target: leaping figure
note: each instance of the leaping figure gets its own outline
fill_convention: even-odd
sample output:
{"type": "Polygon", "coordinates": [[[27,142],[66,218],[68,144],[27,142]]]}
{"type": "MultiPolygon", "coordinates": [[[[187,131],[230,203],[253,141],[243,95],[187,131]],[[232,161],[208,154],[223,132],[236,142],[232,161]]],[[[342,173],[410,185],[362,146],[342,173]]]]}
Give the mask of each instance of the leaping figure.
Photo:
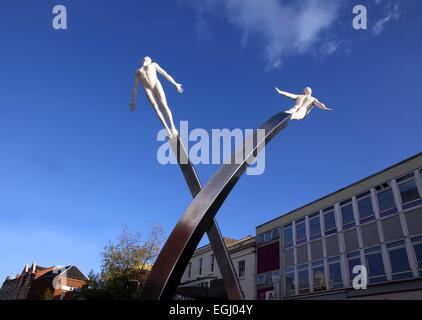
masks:
{"type": "Polygon", "coordinates": [[[176,138],[178,136],[178,132],[174,124],[172,114],[167,102],[164,90],[157,76],[157,72],[161,74],[165,78],[174,85],[179,93],[183,93],[182,85],[176,82],[171,76],[149,57],[148,56],[143,59],[142,67],[136,71],[134,87],[133,86],[132,96],[130,104],[131,111],[135,111],[136,107],[136,103],[135,101],[139,84],[141,82],[145,93],[150,103],[156,112],[160,120],[168,132],[170,139],[176,138]],[[167,123],[166,118],[170,123],[170,128],[167,123]]]}
{"type": "Polygon", "coordinates": [[[282,91],[277,88],[275,88],[279,94],[295,100],[296,102],[295,106],[287,111],[286,113],[292,114],[291,120],[302,120],[310,113],[314,106],[316,106],[320,109],[324,111],[334,111],[327,107],[316,98],[312,96],[312,90],[309,86],[304,89],[304,94],[297,95],[282,91]]]}

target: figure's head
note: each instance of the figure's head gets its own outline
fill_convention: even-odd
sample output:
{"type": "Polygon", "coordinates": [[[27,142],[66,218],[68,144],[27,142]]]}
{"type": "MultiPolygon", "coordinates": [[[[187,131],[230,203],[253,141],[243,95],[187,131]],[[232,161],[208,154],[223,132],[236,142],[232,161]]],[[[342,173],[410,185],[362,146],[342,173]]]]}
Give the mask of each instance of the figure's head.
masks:
{"type": "Polygon", "coordinates": [[[310,87],[306,87],[304,90],[304,94],[308,96],[311,96],[312,94],[312,89],[310,87]]]}
{"type": "Polygon", "coordinates": [[[148,56],[145,56],[143,59],[143,63],[144,67],[146,65],[148,65],[152,63],[152,59],[148,56]]]}

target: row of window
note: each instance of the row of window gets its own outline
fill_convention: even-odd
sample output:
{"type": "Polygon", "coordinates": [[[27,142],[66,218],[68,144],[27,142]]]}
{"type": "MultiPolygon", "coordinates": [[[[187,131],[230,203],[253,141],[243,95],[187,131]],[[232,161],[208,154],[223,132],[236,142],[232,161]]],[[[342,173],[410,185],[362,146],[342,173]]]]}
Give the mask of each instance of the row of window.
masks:
{"type": "MultiPolygon", "coordinates": [[[[238,261],[238,277],[241,278],[245,277],[246,267],[245,259],[240,261],[238,261]]],[[[215,268],[215,257],[213,253],[210,258],[210,273],[214,272],[215,268]]],[[[202,276],[203,270],[203,258],[201,258],[197,261],[199,261],[198,268],[198,274],[202,276]]],[[[188,279],[190,279],[192,275],[192,263],[191,261],[188,265],[188,279]]]]}
{"type": "MultiPolygon", "coordinates": [[[[201,275],[202,275],[203,271],[203,258],[200,258],[198,261],[198,274],[201,275]]],[[[214,272],[214,255],[211,255],[211,257],[210,262],[211,260],[210,267],[210,272],[214,272]]],[[[191,278],[192,272],[192,263],[191,261],[188,265],[188,278],[191,278]]]]}
{"type": "MultiPolygon", "coordinates": [[[[397,197],[394,196],[394,191],[391,183],[386,183],[374,188],[376,203],[373,203],[371,191],[365,192],[355,197],[356,201],[354,206],[352,198],[339,203],[340,211],[340,226],[345,230],[355,227],[358,221],[362,224],[375,220],[375,211],[379,212],[381,218],[398,212],[399,202],[404,210],[405,210],[422,204],[422,190],[418,187],[414,173],[410,173],[396,180],[397,188],[397,197]]],[[[327,236],[338,232],[337,227],[335,211],[335,206],[330,207],[322,210],[322,216],[317,212],[308,216],[309,224],[309,241],[320,238],[323,234],[327,236]]],[[[308,242],[306,227],[306,219],[305,217],[295,221],[295,228],[292,223],[284,225],[283,230],[284,247],[287,248],[294,246],[293,230],[295,230],[295,244],[298,245],[308,242]]],[[[260,236],[266,235],[262,233],[260,236]]],[[[269,232],[274,233],[274,231],[269,232]]]]}
{"type": "Polygon", "coordinates": [[[257,275],[257,284],[258,286],[263,285],[265,285],[273,283],[274,276],[275,277],[279,278],[279,276],[280,271],[275,269],[275,271],[265,272],[267,273],[262,273],[257,275]]]}
{"type": "MultiPolygon", "coordinates": [[[[334,257],[327,260],[328,270],[328,287],[326,283],[325,265],[323,260],[312,263],[309,270],[309,264],[302,265],[297,267],[298,287],[298,294],[305,294],[310,292],[310,271],[313,281],[313,291],[316,292],[323,291],[329,289],[338,289],[343,288],[342,272],[341,270],[340,257],[334,257]]],[[[296,295],[296,286],[295,277],[296,279],[295,267],[290,267],[285,269],[285,297],[296,295]]]]}
{"type": "MultiPolygon", "coordinates": [[[[284,273],[284,290],[287,297],[299,294],[306,294],[311,292],[310,278],[312,276],[313,292],[343,288],[344,284],[340,257],[334,257],[326,260],[326,265],[323,260],[294,267],[285,268],[284,273]],[[295,280],[297,276],[297,283],[295,280]]],[[[364,249],[364,263],[368,272],[368,285],[381,283],[390,280],[400,280],[412,278],[413,274],[407,253],[405,241],[401,240],[386,245],[384,251],[381,246],[364,249]],[[387,272],[386,265],[388,263],[389,272],[387,272]]],[[[362,265],[361,251],[357,251],[346,254],[346,264],[348,271],[348,286],[351,287],[354,276],[353,271],[356,266],[362,265]]],[[[418,275],[422,277],[422,236],[411,238],[412,247],[418,271],[418,275]]]]}
{"type": "Polygon", "coordinates": [[[257,243],[257,244],[261,244],[273,241],[274,240],[279,238],[279,230],[280,229],[276,228],[275,229],[268,231],[264,233],[259,234],[256,239],[257,243]]]}

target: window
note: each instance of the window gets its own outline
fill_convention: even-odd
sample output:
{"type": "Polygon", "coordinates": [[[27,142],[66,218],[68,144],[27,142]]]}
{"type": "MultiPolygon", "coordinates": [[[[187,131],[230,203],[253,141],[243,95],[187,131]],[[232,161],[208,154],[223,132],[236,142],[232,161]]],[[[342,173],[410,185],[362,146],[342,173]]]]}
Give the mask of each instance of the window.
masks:
{"type": "Polygon", "coordinates": [[[283,230],[284,240],[284,247],[287,248],[293,246],[293,239],[292,224],[290,224],[285,226],[284,226],[283,230]]]}
{"type": "Polygon", "coordinates": [[[320,221],[320,217],[319,213],[315,213],[309,217],[310,235],[310,239],[312,240],[317,239],[321,237],[321,230],[320,221]]]}
{"type": "Polygon", "coordinates": [[[413,180],[400,184],[400,186],[399,187],[403,203],[408,203],[413,201],[419,199],[419,195],[416,182],[415,180],[413,180]]]}
{"type": "Polygon", "coordinates": [[[316,292],[326,290],[325,279],[325,270],[324,263],[323,261],[320,261],[312,263],[313,284],[314,290],[316,292]]]}
{"type": "Polygon", "coordinates": [[[415,245],[414,248],[417,260],[419,272],[419,275],[422,276],[422,244],[417,244],[419,245],[415,245]]]}
{"type": "Polygon", "coordinates": [[[396,280],[411,278],[413,275],[411,271],[406,250],[404,241],[396,241],[398,242],[391,243],[387,245],[390,260],[392,271],[393,279],[396,280]]]}
{"type": "Polygon", "coordinates": [[[238,266],[238,277],[241,278],[245,277],[245,260],[241,260],[243,261],[239,261],[238,266]]]}
{"type": "Polygon", "coordinates": [[[343,283],[342,274],[341,270],[340,257],[336,257],[328,259],[329,279],[329,288],[332,289],[338,289],[343,288],[343,283]]]}
{"type": "Polygon", "coordinates": [[[273,280],[273,277],[279,277],[279,270],[275,270],[277,271],[272,271],[260,274],[257,275],[257,285],[260,285],[271,284],[273,280]]]}
{"type": "Polygon", "coordinates": [[[294,267],[290,267],[285,269],[285,296],[287,297],[295,295],[295,271],[294,267]]]}
{"type": "Polygon", "coordinates": [[[403,209],[405,210],[420,204],[422,203],[422,200],[420,200],[420,197],[416,182],[414,178],[414,173],[407,175],[397,180],[398,186],[400,193],[403,205],[403,209]]]}
{"type": "Polygon", "coordinates": [[[365,250],[366,258],[366,262],[368,270],[369,283],[372,284],[388,281],[385,272],[384,264],[382,256],[382,251],[380,246],[372,248],[365,250]]]}
{"type": "Polygon", "coordinates": [[[257,277],[257,285],[261,285],[265,284],[265,274],[259,274],[257,277]]]}
{"type": "Polygon", "coordinates": [[[349,285],[352,286],[354,277],[358,274],[353,274],[353,269],[357,266],[361,266],[360,251],[355,251],[355,252],[347,254],[347,259],[349,271],[349,285]]]}
{"type": "Polygon", "coordinates": [[[371,194],[370,192],[365,192],[367,193],[362,194],[357,197],[358,208],[360,220],[360,223],[365,223],[375,219],[373,207],[372,205],[371,194]]]}
{"type": "Polygon", "coordinates": [[[343,225],[343,230],[346,230],[351,228],[355,226],[355,221],[353,209],[353,204],[352,206],[351,200],[347,200],[349,201],[342,202],[341,205],[341,210],[343,225]]]}
{"type": "Polygon", "coordinates": [[[273,283],[273,278],[275,277],[279,279],[280,275],[280,270],[276,270],[274,271],[266,273],[269,275],[269,283],[273,283]]]}
{"type": "Polygon", "coordinates": [[[214,272],[215,262],[215,256],[216,255],[212,254],[210,260],[211,262],[210,267],[210,271],[213,272],[214,272]]]}
{"type": "Polygon", "coordinates": [[[278,228],[262,233],[257,236],[257,240],[258,244],[262,244],[263,243],[272,241],[278,238],[279,236],[279,229],[278,228]]]}
{"type": "Polygon", "coordinates": [[[191,278],[192,262],[191,261],[188,266],[188,278],[191,278]]]}
{"type": "Polygon", "coordinates": [[[201,257],[199,260],[199,275],[202,275],[203,259],[201,257]]]}
{"type": "Polygon", "coordinates": [[[308,264],[304,264],[306,265],[299,266],[298,269],[298,279],[299,285],[298,290],[299,288],[299,294],[302,294],[309,293],[310,289],[309,280],[309,275],[308,264]]]}
{"type": "Polygon", "coordinates": [[[384,184],[384,185],[377,188],[378,191],[377,196],[380,212],[380,216],[383,217],[392,214],[396,213],[397,211],[396,205],[394,199],[393,192],[389,184],[384,184]]]}
{"type": "Polygon", "coordinates": [[[296,222],[296,245],[298,245],[306,242],[306,227],[305,220],[303,219],[301,220],[296,222]]]}
{"type": "Polygon", "coordinates": [[[324,210],[324,217],[325,231],[325,235],[327,235],[332,234],[337,232],[336,222],[335,220],[334,207],[331,207],[331,208],[324,210]]]}
{"type": "Polygon", "coordinates": [[[419,271],[419,275],[422,276],[422,236],[418,236],[420,237],[416,237],[412,238],[413,248],[414,246],[415,256],[416,258],[419,271]]]}

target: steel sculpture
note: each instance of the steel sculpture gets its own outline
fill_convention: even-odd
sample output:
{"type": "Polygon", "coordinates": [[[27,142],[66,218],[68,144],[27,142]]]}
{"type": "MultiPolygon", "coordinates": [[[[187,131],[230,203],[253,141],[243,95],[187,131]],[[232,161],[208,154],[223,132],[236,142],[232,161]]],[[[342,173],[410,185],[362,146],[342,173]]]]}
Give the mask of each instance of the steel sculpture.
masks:
{"type": "MultiPolygon", "coordinates": [[[[244,296],[237,276],[227,249],[216,220],[215,219],[207,232],[208,237],[223,279],[227,295],[230,300],[242,300],[244,296]]],[[[177,139],[170,140],[170,145],[174,153],[193,198],[200,192],[202,188],[200,180],[189,158],[186,150],[179,136],[177,139]]]]}
{"type": "MultiPolygon", "coordinates": [[[[215,216],[227,197],[247,168],[251,159],[268,143],[288,125],[291,115],[284,112],[280,112],[272,117],[259,128],[265,131],[264,137],[259,136],[256,131],[241,148],[236,151],[232,156],[230,164],[224,164],[198,194],[197,192],[200,188],[199,180],[192,166],[181,167],[193,195],[197,194],[180,219],[168,238],[155,263],[142,292],[141,299],[146,300],[170,300],[174,295],[175,291],[186,268],[203,235],[208,232],[211,238],[216,238],[220,237],[220,240],[213,244],[221,243],[221,235],[217,237],[218,228],[215,222],[215,216]],[[245,145],[252,145],[251,150],[246,150],[245,145]],[[242,159],[242,161],[236,163],[235,159],[242,159]]],[[[223,277],[228,275],[226,270],[221,270],[223,277]]]]}

